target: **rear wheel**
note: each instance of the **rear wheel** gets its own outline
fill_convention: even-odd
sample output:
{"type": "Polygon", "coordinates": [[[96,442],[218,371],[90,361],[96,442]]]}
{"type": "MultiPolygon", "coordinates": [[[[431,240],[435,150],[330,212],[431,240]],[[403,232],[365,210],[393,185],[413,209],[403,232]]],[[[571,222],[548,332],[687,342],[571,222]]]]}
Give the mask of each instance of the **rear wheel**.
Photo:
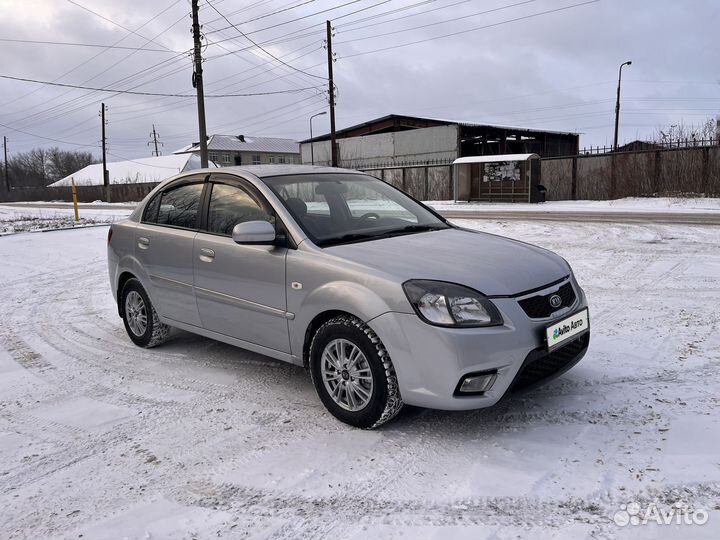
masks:
{"type": "Polygon", "coordinates": [[[169,334],[170,327],[162,323],[145,290],[137,279],[133,279],[127,281],[122,290],[120,298],[121,313],[127,333],[133,342],[138,346],[148,348],[154,347],[165,341],[169,334]]]}
{"type": "Polygon", "coordinates": [[[317,331],[310,345],[310,366],[313,383],[324,405],[337,419],[354,426],[364,428],[377,427],[392,419],[400,410],[403,404],[398,387],[396,374],[389,355],[379,338],[369,327],[357,318],[342,314],[326,322],[317,331]]]}

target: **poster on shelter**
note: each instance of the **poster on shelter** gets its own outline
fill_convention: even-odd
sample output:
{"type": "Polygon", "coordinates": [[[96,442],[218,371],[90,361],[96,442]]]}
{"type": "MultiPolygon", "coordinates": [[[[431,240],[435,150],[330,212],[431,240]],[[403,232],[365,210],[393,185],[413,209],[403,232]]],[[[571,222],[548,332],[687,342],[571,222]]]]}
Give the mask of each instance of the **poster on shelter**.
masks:
{"type": "Polygon", "coordinates": [[[484,171],[483,182],[518,181],[521,179],[521,173],[520,162],[501,162],[499,163],[486,163],[484,166],[484,171]]]}

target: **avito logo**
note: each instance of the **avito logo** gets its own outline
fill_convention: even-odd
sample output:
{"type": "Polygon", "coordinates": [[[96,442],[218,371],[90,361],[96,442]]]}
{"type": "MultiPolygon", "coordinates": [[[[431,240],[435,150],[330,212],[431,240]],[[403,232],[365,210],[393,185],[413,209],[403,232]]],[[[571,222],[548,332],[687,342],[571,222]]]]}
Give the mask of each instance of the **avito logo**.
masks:
{"type": "Polygon", "coordinates": [[[556,328],[553,333],[553,340],[557,339],[561,336],[571,331],[581,328],[583,325],[583,320],[576,320],[578,321],[573,321],[569,324],[570,325],[566,324],[559,328],[556,328]]]}

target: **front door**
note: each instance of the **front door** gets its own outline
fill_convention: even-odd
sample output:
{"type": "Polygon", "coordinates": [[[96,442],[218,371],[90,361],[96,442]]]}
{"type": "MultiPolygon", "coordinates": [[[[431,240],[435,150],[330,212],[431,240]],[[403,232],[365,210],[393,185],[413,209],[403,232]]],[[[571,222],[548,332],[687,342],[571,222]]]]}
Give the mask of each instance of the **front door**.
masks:
{"type": "Polygon", "coordinates": [[[198,222],[201,197],[205,179],[184,182],[180,185],[175,185],[156,195],[147,206],[141,222],[135,230],[135,253],[142,267],[146,270],[149,280],[149,294],[160,315],[166,318],[198,326],[200,321],[193,289],[193,271],[192,267],[193,247],[198,222]]]}
{"type": "Polygon", "coordinates": [[[239,223],[258,220],[274,221],[273,213],[266,201],[250,187],[236,180],[219,177],[211,178],[207,216],[205,230],[199,231],[194,241],[193,256],[195,293],[200,317],[204,328],[254,344],[286,353],[290,352],[287,318],[285,271],[287,248],[269,245],[238,245],[231,238],[232,229],[239,223]]]}

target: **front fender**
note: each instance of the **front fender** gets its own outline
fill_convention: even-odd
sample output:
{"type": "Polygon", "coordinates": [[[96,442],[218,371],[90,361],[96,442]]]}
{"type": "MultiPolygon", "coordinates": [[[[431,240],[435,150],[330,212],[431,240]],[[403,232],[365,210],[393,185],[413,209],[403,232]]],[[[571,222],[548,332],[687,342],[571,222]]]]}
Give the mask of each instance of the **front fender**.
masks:
{"type": "Polygon", "coordinates": [[[348,313],[366,322],[382,314],[392,310],[391,305],[379,294],[369,287],[358,283],[347,281],[334,281],[318,287],[310,292],[295,306],[290,298],[295,291],[289,290],[288,307],[294,307],[294,318],[288,321],[292,354],[302,360],[303,348],[307,328],[317,316],[323,313],[333,311],[340,311],[348,313]]]}

